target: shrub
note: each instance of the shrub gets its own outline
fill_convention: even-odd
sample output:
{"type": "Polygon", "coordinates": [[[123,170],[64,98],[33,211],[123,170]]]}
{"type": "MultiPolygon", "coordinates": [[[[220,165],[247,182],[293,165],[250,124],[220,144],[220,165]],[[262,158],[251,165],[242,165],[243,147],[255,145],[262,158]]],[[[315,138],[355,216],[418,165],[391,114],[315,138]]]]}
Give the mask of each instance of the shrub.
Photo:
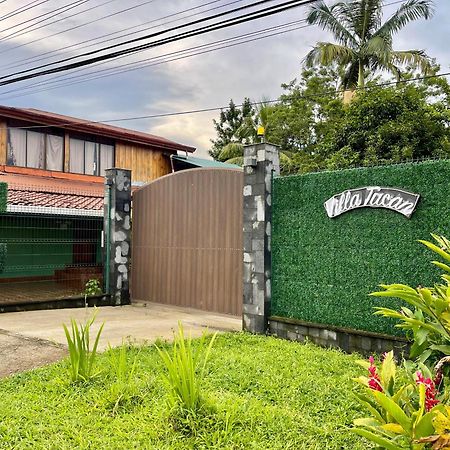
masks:
{"type": "MultiPolygon", "coordinates": [[[[413,307],[413,310],[403,305],[399,311],[388,308],[378,307],[375,314],[400,320],[396,326],[407,331],[414,340],[409,357],[418,359],[423,362],[428,361],[433,364],[444,355],[450,355],[450,266],[438,261],[432,263],[446,272],[442,277],[444,283],[437,284],[432,288],[426,288],[422,287],[414,288],[401,284],[382,285],[384,291],[372,293],[371,295],[381,297],[398,297],[413,307]]],[[[425,241],[419,241],[449,263],[450,259],[450,243],[446,238],[432,235],[438,245],[425,241]]]]}
{"type": "Polygon", "coordinates": [[[383,448],[390,450],[423,449],[425,444],[418,444],[420,439],[428,438],[436,433],[434,420],[438,411],[445,410],[438,398],[438,391],[429,371],[425,366],[413,375],[409,374],[408,381],[399,383],[398,371],[392,352],[386,354],[380,368],[375,365],[373,358],[360,364],[368,369],[368,377],[361,377],[356,380],[365,387],[365,393],[356,395],[359,401],[371,414],[369,418],[355,419],[352,431],[383,448]]]}
{"type": "Polygon", "coordinates": [[[91,351],[90,344],[90,330],[95,320],[97,311],[94,311],[94,314],[87,320],[85,324],[79,324],[73,319],[71,319],[71,334],[65,323],[63,326],[67,341],[69,350],[70,364],[70,376],[72,382],[87,381],[99,374],[94,372],[95,362],[99,340],[104,326],[104,322],[100,327],[95,338],[94,344],[91,351]]]}
{"type": "Polygon", "coordinates": [[[171,354],[157,346],[156,347],[168,373],[164,375],[164,379],[169,389],[169,395],[168,399],[169,405],[172,409],[178,407],[185,411],[194,412],[200,408],[202,400],[201,395],[201,385],[210,352],[217,333],[215,333],[207,344],[207,335],[203,334],[196,349],[193,348],[191,336],[186,340],[184,336],[183,326],[180,322],[178,325],[178,331],[174,336],[174,342],[171,354]]]}

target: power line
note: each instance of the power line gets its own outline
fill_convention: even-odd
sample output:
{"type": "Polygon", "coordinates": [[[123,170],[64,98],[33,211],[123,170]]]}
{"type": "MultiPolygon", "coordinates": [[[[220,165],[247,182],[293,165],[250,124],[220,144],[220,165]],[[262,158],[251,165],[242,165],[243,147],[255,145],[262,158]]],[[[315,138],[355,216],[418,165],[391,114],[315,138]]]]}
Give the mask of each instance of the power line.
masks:
{"type": "MultiPolygon", "coordinates": [[[[226,6],[243,1],[244,0],[235,0],[229,3],[222,5],[189,15],[151,27],[147,27],[141,30],[121,35],[114,38],[99,41],[100,39],[118,34],[125,31],[134,30],[142,26],[182,14],[186,12],[192,11],[214,3],[220,2],[222,0],[214,0],[206,3],[158,18],[142,23],[138,26],[132,26],[124,29],[109,33],[66,46],[30,57],[21,60],[17,60],[12,64],[0,66],[0,69],[19,67],[26,64],[26,61],[35,60],[35,62],[50,58],[51,54],[66,50],[89,42],[98,41],[97,44],[99,44],[122,38],[136,33],[140,33],[151,29],[165,25],[200,14],[225,7],[226,6]],[[50,56],[45,57],[45,55],[50,55],[50,56]],[[45,58],[39,58],[43,56],[45,58]]],[[[53,34],[49,36],[43,37],[30,42],[13,47],[0,53],[1,54],[19,47],[25,46],[35,42],[62,34],[73,29],[85,26],[92,22],[88,22],[53,34]]],[[[91,47],[96,44],[96,43],[85,46],[81,47],[81,49],[91,47]]]]}
{"type": "MultiPolygon", "coordinates": [[[[62,76],[57,76],[52,78],[48,81],[35,83],[20,89],[22,93],[24,89],[33,91],[19,95],[5,97],[6,99],[15,98],[25,95],[33,94],[37,92],[42,92],[57,88],[69,86],[109,76],[123,73],[138,69],[170,62],[230,47],[257,40],[258,39],[249,39],[229,45],[227,45],[205,51],[196,52],[186,56],[169,59],[154,63],[146,64],[137,64],[147,61],[158,59],[167,56],[187,52],[187,51],[204,47],[227,41],[227,39],[219,41],[174,52],[168,54],[150,58],[146,58],[143,60],[110,68],[81,75],[68,77],[62,76]],[[68,80],[87,77],[101,72],[112,72],[108,74],[92,77],[73,82],[66,83],[68,80]],[[33,90],[34,87],[51,85],[59,82],[63,83],[46,89],[33,90]],[[125,66],[128,69],[116,71],[120,68],[125,66]]],[[[267,36],[261,37],[261,39],[272,36],[282,34],[311,26],[310,24],[303,27],[297,27],[281,33],[273,33],[267,36]]],[[[382,6],[387,6],[402,3],[402,0],[391,2],[382,6]]],[[[18,91],[19,89],[13,89],[2,93],[0,95],[4,95],[18,91]]],[[[105,64],[107,62],[99,62],[92,65],[96,66],[105,64]]],[[[74,72],[86,70],[84,68],[74,69],[74,72]]],[[[245,34],[230,39],[230,40],[249,35],[245,34]]],[[[217,9],[229,5],[229,4],[209,9],[217,9]]],[[[258,33],[265,31],[272,30],[272,28],[262,30],[258,33]]],[[[306,22],[306,19],[303,19],[298,22],[306,22]]],[[[127,57],[127,54],[116,59],[127,57]]],[[[281,25],[283,27],[294,22],[281,25]]],[[[200,14],[196,12],[194,15],[200,14]]],[[[197,7],[190,9],[197,9],[197,7]]],[[[235,1],[230,3],[236,3],[235,1]]]]}
{"type": "MultiPolygon", "coordinates": [[[[26,61],[34,60],[36,62],[51,58],[52,54],[67,49],[79,46],[84,43],[96,41],[104,37],[112,36],[124,31],[135,29],[138,27],[133,26],[114,32],[110,33],[94,38],[89,39],[81,42],[50,51],[31,57],[16,61],[14,64],[2,66],[0,68],[13,68],[22,66],[26,64],[26,61]],[[49,55],[50,55],[42,58],[42,56],[49,55]]],[[[101,18],[90,22],[73,27],[33,41],[13,47],[0,53],[4,53],[23,46],[64,33],[73,29],[81,27],[104,18],[101,18]]],[[[140,24],[139,27],[146,24],[153,23],[159,20],[179,15],[185,12],[201,8],[210,4],[216,3],[221,0],[215,0],[204,4],[191,8],[140,24]]],[[[128,33],[111,39],[106,39],[97,43],[99,44],[104,43],[134,34],[135,33],[128,33]]],[[[235,0],[235,1],[203,11],[206,12],[225,7],[231,4],[236,3],[243,0],[235,0]]],[[[384,7],[400,3],[404,0],[398,0],[383,5],[384,7]]],[[[157,25],[157,27],[169,24],[180,20],[182,19],[174,19],[176,20],[166,22],[162,24],[157,25]]],[[[155,28],[156,27],[148,27],[135,32],[143,32],[147,30],[155,28]]],[[[183,17],[184,19],[192,17],[201,13],[196,13],[183,17]]],[[[92,47],[96,43],[81,47],[82,48],[92,47]]]]}
{"type": "MultiPolygon", "coordinates": [[[[131,10],[150,3],[154,2],[156,0],[148,0],[142,3],[107,15],[102,17],[65,30],[61,33],[64,33],[74,29],[80,28],[87,25],[94,23],[131,10]]],[[[20,34],[9,35],[4,39],[0,39],[0,41],[5,40],[9,40],[9,36],[17,37],[53,24],[67,19],[99,7],[117,0],[110,0],[104,3],[82,11],[78,13],[56,20],[48,24],[43,25],[24,32],[20,34]]],[[[27,44],[23,44],[9,49],[0,53],[5,53],[15,48],[20,47],[24,45],[29,45],[27,44]]],[[[38,39],[30,42],[35,42],[49,38],[47,37],[38,39]]],[[[60,33],[56,33],[49,36],[51,37],[60,33]]],[[[83,3],[86,1],[91,1],[89,0],[84,0],[83,3]]]]}
{"type": "MultiPolygon", "coordinates": [[[[9,30],[33,21],[42,17],[45,17],[34,23],[0,38],[0,42],[7,41],[14,37],[18,37],[22,35],[27,33],[27,31],[23,31],[48,20],[63,13],[82,5],[91,0],[77,0],[65,5],[32,18],[17,24],[13,25],[8,28],[2,30],[2,32],[9,30]]],[[[35,28],[36,30],[43,27],[50,25],[55,22],[53,22],[35,28]]]]}
{"type": "MultiPolygon", "coordinates": [[[[290,0],[290,1],[232,18],[189,31],[167,38],[100,56],[31,74],[16,77],[16,75],[38,69],[36,68],[7,75],[0,78],[1,79],[9,78],[15,76],[15,78],[0,82],[0,85],[5,85],[44,75],[65,71],[97,62],[115,58],[122,55],[129,54],[163,45],[190,37],[196,36],[232,26],[244,23],[266,17],[298,7],[317,2],[319,0],[290,0]]],[[[218,14],[170,29],[152,34],[148,36],[131,40],[128,42],[133,42],[162,34],[166,32],[176,30],[190,25],[208,20],[238,11],[249,7],[253,7],[271,0],[262,0],[251,5],[241,7],[234,10],[218,14]]],[[[111,48],[127,44],[123,43],[107,47],[111,48]]],[[[106,49],[101,49],[91,52],[87,54],[97,53],[106,49]]],[[[77,58],[78,57],[71,57],[61,61],[65,61],[77,58]]],[[[59,63],[57,62],[50,64],[53,65],[59,63]]],[[[85,56],[86,54],[80,56],[85,56]]]]}
{"type": "MultiPolygon", "coordinates": [[[[8,96],[3,100],[23,96],[68,86],[111,76],[162,64],[216,51],[221,49],[228,48],[266,38],[283,34],[307,27],[309,25],[297,26],[293,26],[305,22],[305,18],[296,21],[274,26],[260,30],[243,34],[213,42],[192,47],[145,59],[131,63],[122,64],[122,65],[95,71],[90,73],[77,75],[68,77],[53,77],[56,79],[43,82],[35,83],[27,87],[11,89],[0,94],[2,96],[19,91],[23,94],[12,96],[8,96]],[[268,32],[282,29],[288,27],[294,27],[287,30],[274,32],[262,37],[260,35],[268,32]],[[63,83],[58,85],[49,87],[44,89],[33,90],[33,88],[41,86],[48,86],[57,83],[63,83]],[[88,78],[83,78],[101,72],[113,72],[88,78]],[[241,40],[231,44],[216,46],[218,45],[237,40],[241,40]],[[80,80],[67,83],[68,80],[80,79],[80,80]],[[32,92],[23,93],[23,90],[30,90],[31,88],[32,92]],[[217,46],[217,47],[204,50],[205,48],[217,46]],[[124,66],[125,70],[117,70],[124,66]],[[255,35],[260,37],[247,38],[255,35]],[[148,61],[161,60],[153,63],[148,61]],[[167,57],[173,57],[169,59],[163,59],[167,57]],[[185,54],[189,52],[193,52],[190,54],[185,54]]],[[[83,69],[77,69],[82,71],[83,69]]]]}
{"type": "MultiPolygon", "coordinates": [[[[228,108],[228,104],[227,106],[215,107],[166,113],[118,118],[100,121],[88,120],[82,120],[80,124],[103,124],[136,120],[151,119],[185,115],[224,110],[228,108]]],[[[450,72],[417,77],[402,80],[390,81],[368,85],[361,87],[356,87],[355,91],[365,91],[377,88],[420,81],[450,76],[450,72]]],[[[331,96],[336,96],[345,92],[345,89],[334,89],[320,94],[300,95],[295,100],[300,98],[307,99],[325,98],[331,96]]],[[[9,128],[26,129],[46,128],[54,126],[60,127],[73,125],[73,122],[68,122],[66,123],[57,123],[42,125],[38,125],[18,127],[11,127],[9,128]]],[[[280,103],[279,99],[274,100],[268,100],[261,102],[249,102],[254,106],[258,105],[280,103]]],[[[241,107],[245,104],[236,104],[235,107],[241,107]]]]}
{"type": "Polygon", "coordinates": [[[48,2],[52,0],[43,0],[41,1],[37,0],[33,0],[27,4],[12,11],[2,16],[0,16],[0,21],[4,20],[22,13],[48,2]]]}

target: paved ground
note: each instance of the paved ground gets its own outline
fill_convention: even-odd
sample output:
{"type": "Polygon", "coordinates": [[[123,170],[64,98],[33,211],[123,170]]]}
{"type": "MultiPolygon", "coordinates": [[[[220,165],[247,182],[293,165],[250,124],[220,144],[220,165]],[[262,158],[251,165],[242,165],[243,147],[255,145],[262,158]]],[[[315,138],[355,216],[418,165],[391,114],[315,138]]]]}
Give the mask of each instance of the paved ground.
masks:
{"type": "MultiPolygon", "coordinates": [[[[94,334],[103,321],[105,323],[99,347],[104,350],[108,345],[115,346],[120,345],[124,339],[138,343],[150,342],[158,338],[171,339],[179,321],[183,323],[186,332],[199,337],[206,328],[212,331],[236,331],[241,329],[241,319],[237,317],[209,313],[202,311],[171,306],[147,303],[121,307],[102,307],[98,309],[97,319],[93,329],[94,334]]],[[[82,322],[93,313],[93,309],[67,309],[6,313],[0,314],[0,377],[39,366],[56,361],[66,354],[66,342],[62,324],[69,324],[71,317],[82,322]]]]}

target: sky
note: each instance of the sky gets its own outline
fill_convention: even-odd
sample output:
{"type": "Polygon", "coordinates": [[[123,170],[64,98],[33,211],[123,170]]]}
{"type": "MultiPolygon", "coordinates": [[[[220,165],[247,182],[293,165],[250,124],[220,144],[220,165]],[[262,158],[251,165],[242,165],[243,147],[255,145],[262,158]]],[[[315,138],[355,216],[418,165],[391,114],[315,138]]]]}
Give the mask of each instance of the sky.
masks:
{"type": "MultiPolygon", "coordinates": [[[[206,53],[206,44],[304,19],[307,7],[299,7],[284,13],[172,43],[95,66],[0,87],[0,105],[35,108],[97,121],[105,121],[202,109],[226,107],[232,98],[238,104],[246,97],[259,102],[262,98],[276,99],[282,92],[281,84],[298,77],[304,57],[317,41],[330,41],[333,37],[316,27],[306,27],[300,22],[284,29],[285,33],[206,53]],[[205,46],[195,50],[204,53],[189,57],[181,51],[197,46],[205,46]],[[133,63],[147,66],[132,71],[133,63]]],[[[74,4],[74,0],[35,0],[31,5],[37,6],[12,17],[4,17],[17,8],[30,4],[30,0],[7,0],[0,3],[0,68],[1,76],[144,35],[254,2],[231,0],[80,0],[74,4]]],[[[112,122],[116,125],[151,133],[197,148],[196,156],[207,157],[215,132],[212,120],[218,117],[219,110],[200,113],[112,122]]],[[[394,46],[396,50],[423,49],[439,63],[442,71],[450,71],[450,53],[448,49],[450,34],[450,0],[435,0],[435,16],[430,20],[411,23],[395,37],[394,46]]],[[[384,9],[387,18],[399,5],[386,5],[384,9]]]]}

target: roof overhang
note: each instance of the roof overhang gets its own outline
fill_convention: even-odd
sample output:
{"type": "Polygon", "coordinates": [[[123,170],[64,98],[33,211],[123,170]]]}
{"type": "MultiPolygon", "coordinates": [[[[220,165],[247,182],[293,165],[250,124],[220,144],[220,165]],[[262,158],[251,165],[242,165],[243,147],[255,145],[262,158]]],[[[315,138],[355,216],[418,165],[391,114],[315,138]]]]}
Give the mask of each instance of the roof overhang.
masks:
{"type": "Polygon", "coordinates": [[[31,109],[0,106],[0,116],[13,119],[25,121],[44,126],[54,127],[77,132],[97,135],[126,142],[148,146],[153,148],[170,152],[174,152],[179,151],[191,153],[195,151],[195,147],[188,146],[174,142],[164,138],[146,133],[109,125],[104,123],[80,119],[53,113],[31,109]]]}

